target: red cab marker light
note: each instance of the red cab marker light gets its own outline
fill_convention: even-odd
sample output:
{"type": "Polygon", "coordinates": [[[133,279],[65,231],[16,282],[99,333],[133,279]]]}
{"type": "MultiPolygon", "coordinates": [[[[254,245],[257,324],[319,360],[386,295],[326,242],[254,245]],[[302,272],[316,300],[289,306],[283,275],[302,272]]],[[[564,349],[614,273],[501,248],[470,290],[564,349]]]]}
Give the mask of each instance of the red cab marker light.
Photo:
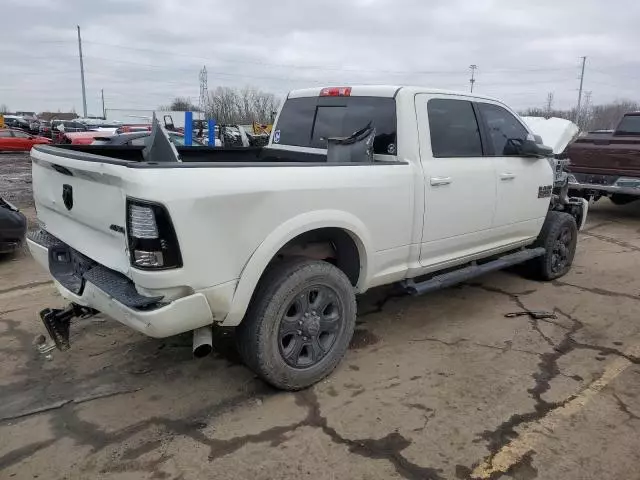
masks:
{"type": "Polygon", "coordinates": [[[350,87],[329,87],[323,88],[320,92],[320,96],[350,96],[352,88],[350,87]]]}

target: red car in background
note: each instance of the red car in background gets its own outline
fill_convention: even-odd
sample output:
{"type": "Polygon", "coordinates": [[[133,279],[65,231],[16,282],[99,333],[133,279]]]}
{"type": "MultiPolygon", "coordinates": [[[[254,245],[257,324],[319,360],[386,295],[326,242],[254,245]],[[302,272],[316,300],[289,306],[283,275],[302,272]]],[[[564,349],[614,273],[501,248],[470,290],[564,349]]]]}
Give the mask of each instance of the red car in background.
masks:
{"type": "Polygon", "coordinates": [[[66,144],[83,145],[88,145],[92,144],[95,138],[105,138],[112,137],[115,133],[115,128],[113,132],[109,131],[96,131],[78,132],[66,133],[64,134],[60,143],[66,144]]]}
{"type": "Polygon", "coordinates": [[[124,125],[118,128],[117,131],[118,134],[127,133],[139,132],[146,131],[151,131],[151,124],[130,124],[128,125],[124,125]]]}
{"type": "Polygon", "coordinates": [[[20,130],[4,129],[0,129],[0,151],[29,151],[35,144],[50,144],[52,140],[42,137],[31,135],[20,130]]]}

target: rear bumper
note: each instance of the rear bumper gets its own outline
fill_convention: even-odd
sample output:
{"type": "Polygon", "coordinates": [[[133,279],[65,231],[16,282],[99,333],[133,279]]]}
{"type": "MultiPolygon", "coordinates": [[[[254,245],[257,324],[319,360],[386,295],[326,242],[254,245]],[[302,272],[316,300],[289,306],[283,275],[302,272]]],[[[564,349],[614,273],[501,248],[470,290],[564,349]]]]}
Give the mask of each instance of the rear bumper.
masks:
{"type": "MultiPolygon", "coordinates": [[[[168,337],[209,325],[215,321],[206,296],[202,293],[195,293],[175,299],[167,303],[160,303],[152,308],[142,309],[130,308],[87,279],[80,295],[76,294],[65,288],[60,282],[53,280],[62,297],[72,302],[95,309],[131,328],[151,337],[160,338],[168,337]]],[[[41,266],[48,270],[49,255],[48,247],[28,238],[27,243],[32,255],[41,266]]]]}
{"type": "Polygon", "coordinates": [[[627,177],[604,175],[591,175],[574,173],[576,174],[569,174],[569,189],[607,194],[618,194],[635,195],[640,196],[640,178],[632,177],[627,177]],[[600,183],[595,181],[597,179],[600,183]]]}

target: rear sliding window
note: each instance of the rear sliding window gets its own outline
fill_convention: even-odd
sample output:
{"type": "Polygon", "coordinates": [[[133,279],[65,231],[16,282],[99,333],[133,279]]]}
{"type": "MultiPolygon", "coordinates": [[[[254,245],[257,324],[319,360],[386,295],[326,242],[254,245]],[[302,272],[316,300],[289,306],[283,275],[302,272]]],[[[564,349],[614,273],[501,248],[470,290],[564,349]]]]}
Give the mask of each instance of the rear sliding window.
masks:
{"type": "Polygon", "coordinates": [[[376,154],[396,154],[396,107],[394,98],[370,97],[354,97],[308,97],[288,99],[284,105],[274,132],[274,143],[295,146],[317,148],[327,148],[327,137],[347,137],[370,124],[377,130],[373,148],[376,154]]]}
{"type": "Polygon", "coordinates": [[[640,136],[640,115],[627,115],[622,119],[615,132],[616,135],[629,135],[640,136]]]}

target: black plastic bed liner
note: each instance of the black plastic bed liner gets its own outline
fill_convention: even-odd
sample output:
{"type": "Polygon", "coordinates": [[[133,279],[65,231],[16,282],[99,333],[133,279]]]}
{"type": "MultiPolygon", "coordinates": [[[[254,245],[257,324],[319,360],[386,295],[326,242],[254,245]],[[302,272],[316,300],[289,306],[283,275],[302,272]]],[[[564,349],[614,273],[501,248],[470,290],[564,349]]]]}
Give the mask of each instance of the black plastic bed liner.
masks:
{"type": "MultiPolygon", "coordinates": [[[[326,154],[288,151],[273,149],[266,147],[234,147],[180,146],[176,148],[182,163],[246,163],[279,162],[298,162],[311,163],[326,162],[326,154]]],[[[110,145],[41,145],[34,147],[39,151],[81,160],[128,164],[132,162],[144,163],[143,152],[144,146],[110,145]]]]}

